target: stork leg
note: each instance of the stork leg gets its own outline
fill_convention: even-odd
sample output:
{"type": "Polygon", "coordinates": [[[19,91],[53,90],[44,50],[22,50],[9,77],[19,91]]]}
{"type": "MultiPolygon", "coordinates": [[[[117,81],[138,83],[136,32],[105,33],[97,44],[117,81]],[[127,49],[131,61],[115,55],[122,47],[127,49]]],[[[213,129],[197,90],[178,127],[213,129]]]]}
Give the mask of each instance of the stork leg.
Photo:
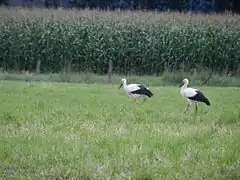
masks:
{"type": "Polygon", "coordinates": [[[195,111],[197,115],[198,107],[197,102],[195,105],[195,111]]]}
{"type": "Polygon", "coordinates": [[[146,98],[144,98],[142,102],[142,104],[148,99],[146,98]]]}
{"type": "Polygon", "coordinates": [[[136,105],[136,100],[137,99],[133,98],[133,101],[136,105]]]}
{"type": "Polygon", "coordinates": [[[189,102],[187,108],[185,108],[184,115],[189,109],[190,105],[189,102]]]}

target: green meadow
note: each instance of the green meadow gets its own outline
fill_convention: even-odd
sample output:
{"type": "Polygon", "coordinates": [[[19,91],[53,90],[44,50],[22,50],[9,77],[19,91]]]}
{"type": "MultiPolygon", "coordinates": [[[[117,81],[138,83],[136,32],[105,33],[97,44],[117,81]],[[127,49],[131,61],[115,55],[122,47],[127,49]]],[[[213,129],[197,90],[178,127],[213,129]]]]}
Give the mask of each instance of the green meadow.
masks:
{"type": "Polygon", "coordinates": [[[40,82],[0,81],[0,179],[99,179],[103,180],[110,179],[142,179],[171,180],[175,179],[182,180],[236,180],[240,178],[240,100],[239,95],[240,89],[235,87],[197,87],[210,99],[211,107],[200,103],[198,114],[195,114],[193,106],[186,114],[182,114],[187,104],[185,99],[181,97],[177,86],[150,86],[154,96],[143,104],[139,100],[136,104],[127,97],[123,89],[119,90],[117,85],[97,84],[79,84],[40,82]]]}

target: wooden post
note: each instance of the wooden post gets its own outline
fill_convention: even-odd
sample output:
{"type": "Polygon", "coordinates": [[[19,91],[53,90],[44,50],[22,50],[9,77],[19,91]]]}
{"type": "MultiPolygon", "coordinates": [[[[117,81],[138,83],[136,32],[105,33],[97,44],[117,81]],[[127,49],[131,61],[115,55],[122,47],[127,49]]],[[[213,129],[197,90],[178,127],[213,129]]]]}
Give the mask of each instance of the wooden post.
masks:
{"type": "Polygon", "coordinates": [[[65,68],[66,72],[66,79],[69,83],[71,81],[71,77],[72,65],[72,61],[70,60],[68,60],[66,66],[66,70],[65,68]]]}
{"type": "Polygon", "coordinates": [[[108,83],[111,83],[111,79],[112,75],[113,65],[111,60],[109,60],[109,64],[108,75],[108,83]]]}
{"type": "Polygon", "coordinates": [[[237,75],[240,74],[240,63],[238,63],[238,67],[235,74],[237,75]]]}
{"type": "Polygon", "coordinates": [[[37,60],[36,69],[36,74],[40,74],[41,60],[37,60]]]}
{"type": "Polygon", "coordinates": [[[72,70],[72,63],[70,59],[67,63],[67,70],[66,68],[67,74],[70,74],[72,70]]]}

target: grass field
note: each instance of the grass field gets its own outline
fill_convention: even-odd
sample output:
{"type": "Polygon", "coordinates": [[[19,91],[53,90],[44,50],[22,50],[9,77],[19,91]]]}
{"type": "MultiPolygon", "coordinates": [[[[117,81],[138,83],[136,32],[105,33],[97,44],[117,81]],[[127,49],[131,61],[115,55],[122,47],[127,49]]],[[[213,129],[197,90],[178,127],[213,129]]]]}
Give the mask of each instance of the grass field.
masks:
{"type": "Polygon", "coordinates": [[[118,90],[118,85],[80,84],[34,82],[29,83],[12,81],[1,81],[0,88],[0,117],[0,169],[1,179],[141,179],[157,179],[170,180],[177,179],[184,180],[188,179],[201,180],[211,179],[222,180],[235,180],[240,178],[240,121],[240,107],[239,88],[230,87],[222,88],[204,87],[200,88],[210,100],[211,106],[200,105],[198,114],[194,115],[193,107],[186,115],[182,113],[186,105],[185,100],[180,96],[178,87],[150,87],[154,94],[153,98],[144,104],[135,104],[124,94],[123,89],[118,90]]]}

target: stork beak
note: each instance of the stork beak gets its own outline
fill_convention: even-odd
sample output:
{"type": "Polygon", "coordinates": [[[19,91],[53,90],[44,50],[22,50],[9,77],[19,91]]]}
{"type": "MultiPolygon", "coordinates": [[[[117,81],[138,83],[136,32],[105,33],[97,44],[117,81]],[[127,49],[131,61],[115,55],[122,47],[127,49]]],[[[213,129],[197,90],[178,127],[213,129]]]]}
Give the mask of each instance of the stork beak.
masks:
{"type": "Polygon", "coordinates": [[[179,88],[183,86],[184,84],[184,82],[182,82],[179,86],[179,88]]]}
{"type": "Polygon", "coordinates": [[[119,87],[119,90],[123,85],[123,83],[121,83],[119,87]]]}

